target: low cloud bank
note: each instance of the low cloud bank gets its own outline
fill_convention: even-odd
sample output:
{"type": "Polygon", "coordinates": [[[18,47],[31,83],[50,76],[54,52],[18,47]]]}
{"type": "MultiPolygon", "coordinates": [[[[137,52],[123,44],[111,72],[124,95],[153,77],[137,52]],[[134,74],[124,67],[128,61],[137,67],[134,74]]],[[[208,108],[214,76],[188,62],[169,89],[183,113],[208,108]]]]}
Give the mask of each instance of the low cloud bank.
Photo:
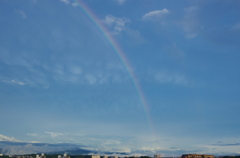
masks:
{"type": "Polygon", "coordinates": [[[81,154],[87,154],[93,152],[93,151],[82,149],[83,146],[72,144],[63,143],[57,144],[38,143],[17,142],[16,142],[2,141],[0,143],[0,153],[1,153],[5,155],[15,155],[30,154],[41,153],[52,154],[57,153],[62,154],[68,152],[74,154],[74,153],[81,154]]]}

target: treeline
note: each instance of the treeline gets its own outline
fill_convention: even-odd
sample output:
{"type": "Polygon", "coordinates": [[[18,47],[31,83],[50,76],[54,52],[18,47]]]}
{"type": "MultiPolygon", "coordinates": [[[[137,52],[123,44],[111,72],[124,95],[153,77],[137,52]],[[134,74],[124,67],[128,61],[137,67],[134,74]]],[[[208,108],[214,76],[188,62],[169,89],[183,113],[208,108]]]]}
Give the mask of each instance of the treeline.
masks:
{"type": "Polygon", "coordinates": [[[225,156],[222,158],[240,158],[240,156],[225,156]]]}

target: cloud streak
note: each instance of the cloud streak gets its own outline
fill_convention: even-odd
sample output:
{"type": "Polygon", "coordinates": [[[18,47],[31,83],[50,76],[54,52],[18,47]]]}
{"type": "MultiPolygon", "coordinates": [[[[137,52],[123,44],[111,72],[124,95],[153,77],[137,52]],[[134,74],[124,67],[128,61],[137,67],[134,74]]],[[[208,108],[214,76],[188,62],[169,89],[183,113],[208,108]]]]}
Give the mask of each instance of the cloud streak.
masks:
{"type": "Polygon", "coordinates": [[[169,10],[165,8],[161,10],[159,10],[151,11],[143,15],[142,19],[145,20],[152,20],[161,18],[165,15],[169,13],[169,10]]]}
{"type": "Polygon", "coordinates": [[[120,6],[121,5],[124,4],[126,0],[116,0],[120,6]]]}
{"type": "Polygon", "coordinates": [[[181,84],[185,85],[189,83],[188,79],[183,75],[175,73],[169,73],[161,72],[157,72],[154,76],[155,81],[157,81],[159,83],[170,83],[181,84]]]}
{"type": "Polygon", "coordinates": [[[229,143],[231,144],[211,144],[214,146],[240,146],[240,143],[231,143],[233,144],[229,143]]]}
{"type": "Polygon", "coordinates": [[[53,138],[64,135],[63,133],[53,132],[45,132],[47,131],[43,132],[48,134],[53,138]]]}
{"type": "Polygon", "coordinates": [[[14,80],[9,81],[3,80],[3,82],[7,83],[12,84],[25,85],[26,83],[21,82],[14,80]]]}

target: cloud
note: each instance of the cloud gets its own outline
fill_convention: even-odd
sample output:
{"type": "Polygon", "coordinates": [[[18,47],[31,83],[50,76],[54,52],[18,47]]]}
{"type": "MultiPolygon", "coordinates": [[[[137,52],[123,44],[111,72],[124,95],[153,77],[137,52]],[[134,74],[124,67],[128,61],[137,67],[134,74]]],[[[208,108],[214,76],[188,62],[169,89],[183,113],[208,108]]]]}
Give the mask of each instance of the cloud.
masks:
{"type": "Polygon", "coordinates": [[[54,144],[42,143],[35,143],[19,142],[17,143],[13,142],[9,142],[5,141],[7,142],[0,142],[0,150],[2,154],[9,155],[20,155],[24,154],[43,153],[49,153],[56,152],[63,153],[67,152],[72,153],[70,152],[81,154],[87,154],[94,151],[85,150],[85,149],[80,148],[85,146],[65,143],[54,144]]]}
{"type": "Polygon", "coordinates": [[[21,85],[25,85],[27,83],[20,82],[13,80],[10,81],[13,83],[15,83],[21,85]]]}
{"type": "Polygon", "coordinates": [[[97,80],[95,76],[88,74],[87,75],[86,73],[85,78],[88,82],[91,86],[92,85],[95,84],[97,80]]]}
{"type": "Polygon", "coordinates": [[[21,10],[16,10],[16,13],[20,15],[23,19],[26,19],[27,17],[25,13],[21,10]]]}
{"type": "Polygon", "coordinates": [[[169,13],[169,10],[164,8],[164,9],[161,10],[151,11],[143,15],[142,19],[145,20],[151,20],[158,19],[169,13]]]}
{"type": "Polygon", "coordinates": [[[240,31],[240,23],[235,24],[232,28],[232,30],[236,31],[240,31]]]}
{"type": "Polygon", "coordinates": [[[8,137],[0,134],[0,141],[4,141],[17,142],[21,142],[21,141],[16,139],[13,137],[8,137]]]}
{"type": "Polygon", "coordinates": [[[127,0],[114,0],[117,1],[119,5],[125,4],[123,3],[127,0]]]}
{"type": "Polygon", "coordinates": [[[9,81],[3,80],[3,82],[12,84],[25,85],[26,83],[21,82],[14,80],[9,81]]]}
{"type": "Polygon", "coordinates": [[[240,146],[240,143],[224,144],[220,143],[218,144],[211,144],[214,146],[240,146]]]}
{"type": "Polygon", "coordinates": [[[47,131],[43,132],[48,134],[53,138],[63,135],[65,135],[63,133],[51,132],[45,132],[47,131]]]}
{"type": "Polygon", "coordinates": [[[183,26],[184,31],[187,33],[186,37],[189,38],[193,38],[197,36],[196,31],[200,29],[201,26],[200,25],[199,19],[197,15],[198,15],[199,8],[196,6],[191,6],[187,8],[185,8],[183,9],[185,13],[185,15],[182,21],[181,22],[181,23],[183,26]]]}
{"type": "Polygon", "coordinates": [[[129,37],[130,42],[134,43],[135,44],[140,44],[145,43],[148,41],[145,39],[144,38],[140,33],[138,30],[128,29],[127,28],[126,32],[129,37]]]}
{"type": "Polygon", "coordinates": [[[78,7],[78,3],[76,2],[71,4],[73,5],[72,6],[76,7],[77,5],[78,7]]]}
{"type": "Polygon", "coordinates": [[[125,27],[126,23],[128,23],[131,21],[127,18],[123,18],[125,17],[121,18],[115,17],[112,15],[108,15],[104,17],[106,18],[101,21],[110,28],[113,29],[113,33],[116,34],[118,34],[122,32],[126,27],[126,25],[125,27]]]}
{"type": "Polygon", "coordinates": [[[122,142],[115,140],[108,140],[103,144],[120,144],[122,142]]]}
{"type": "Polygon", "coordinates": [[[191,39],[197,36],[198,35],[194,33],[192,34],[187,34],[185,37],[189,39],[191,39]]]}
{"type": "Polygon", "coordinates": [[[73,66],[69,68],[69,71],[74,74],[77,75],[82,73],[82,69],[80,67],[76,66],[73,66]]]}
{"type": "Polygon", "coordinates": [[[61,1],[65,3],[65,4],[69,4],[69,0],[59,0],[61,1]]]}
{"type": "Polygon", "coordinates": [[[175,73],[169,73],[161,72],[157,72],[154,76],[155,81],[159,82],[160,83],[168,83],[181,84],[185,85],[189,83],[188,79],[183,75],[175,73]]]}

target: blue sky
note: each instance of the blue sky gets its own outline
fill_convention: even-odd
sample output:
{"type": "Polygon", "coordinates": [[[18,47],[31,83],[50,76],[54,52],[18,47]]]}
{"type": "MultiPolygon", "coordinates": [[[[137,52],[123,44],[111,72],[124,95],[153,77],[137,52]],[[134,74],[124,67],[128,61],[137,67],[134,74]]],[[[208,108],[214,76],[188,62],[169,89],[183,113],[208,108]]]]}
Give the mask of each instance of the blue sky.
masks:
{"type": "MultiPolygon", "coordinates": [[[[0,104],[1,111],[0,120],[0,145],[7,154],[37,152],[47,150],[46,148],[38,148],[40,143],[46,145],[52,144],[58,145],[65,144],[64,148],[69,149],[77,147],[99,153],[110,152],[134,154],[151,155],[158,153],[164,156],[179,156],[186,153],[196,153],[222,155],[233,154],[239,154],[240,138],[239,117],[240,105],[240,83],[240,53],[240,2],[236,0],[225,1],[221,0],[171,0],[82,0],[79,4],[75,1],[65,0],[21,0],[15,1],[1,0],[0,5],[0,104]],[[116,41],[130,65],[127,67],[104,35],[110,36],[116,41]],[[104,34],[99,29],[81,9],[80,3],[85,4],[96,17],[95,21],[106,28],[104,34]],[[137,80],[147,104],[143,104],[139,95],[139,91],[134,84],[137,80]],[[136,78],[135,81],[129,73],[128,67],[136,78]]],[[[51,148],[51,151],[59,149],[51,148]]]]}

